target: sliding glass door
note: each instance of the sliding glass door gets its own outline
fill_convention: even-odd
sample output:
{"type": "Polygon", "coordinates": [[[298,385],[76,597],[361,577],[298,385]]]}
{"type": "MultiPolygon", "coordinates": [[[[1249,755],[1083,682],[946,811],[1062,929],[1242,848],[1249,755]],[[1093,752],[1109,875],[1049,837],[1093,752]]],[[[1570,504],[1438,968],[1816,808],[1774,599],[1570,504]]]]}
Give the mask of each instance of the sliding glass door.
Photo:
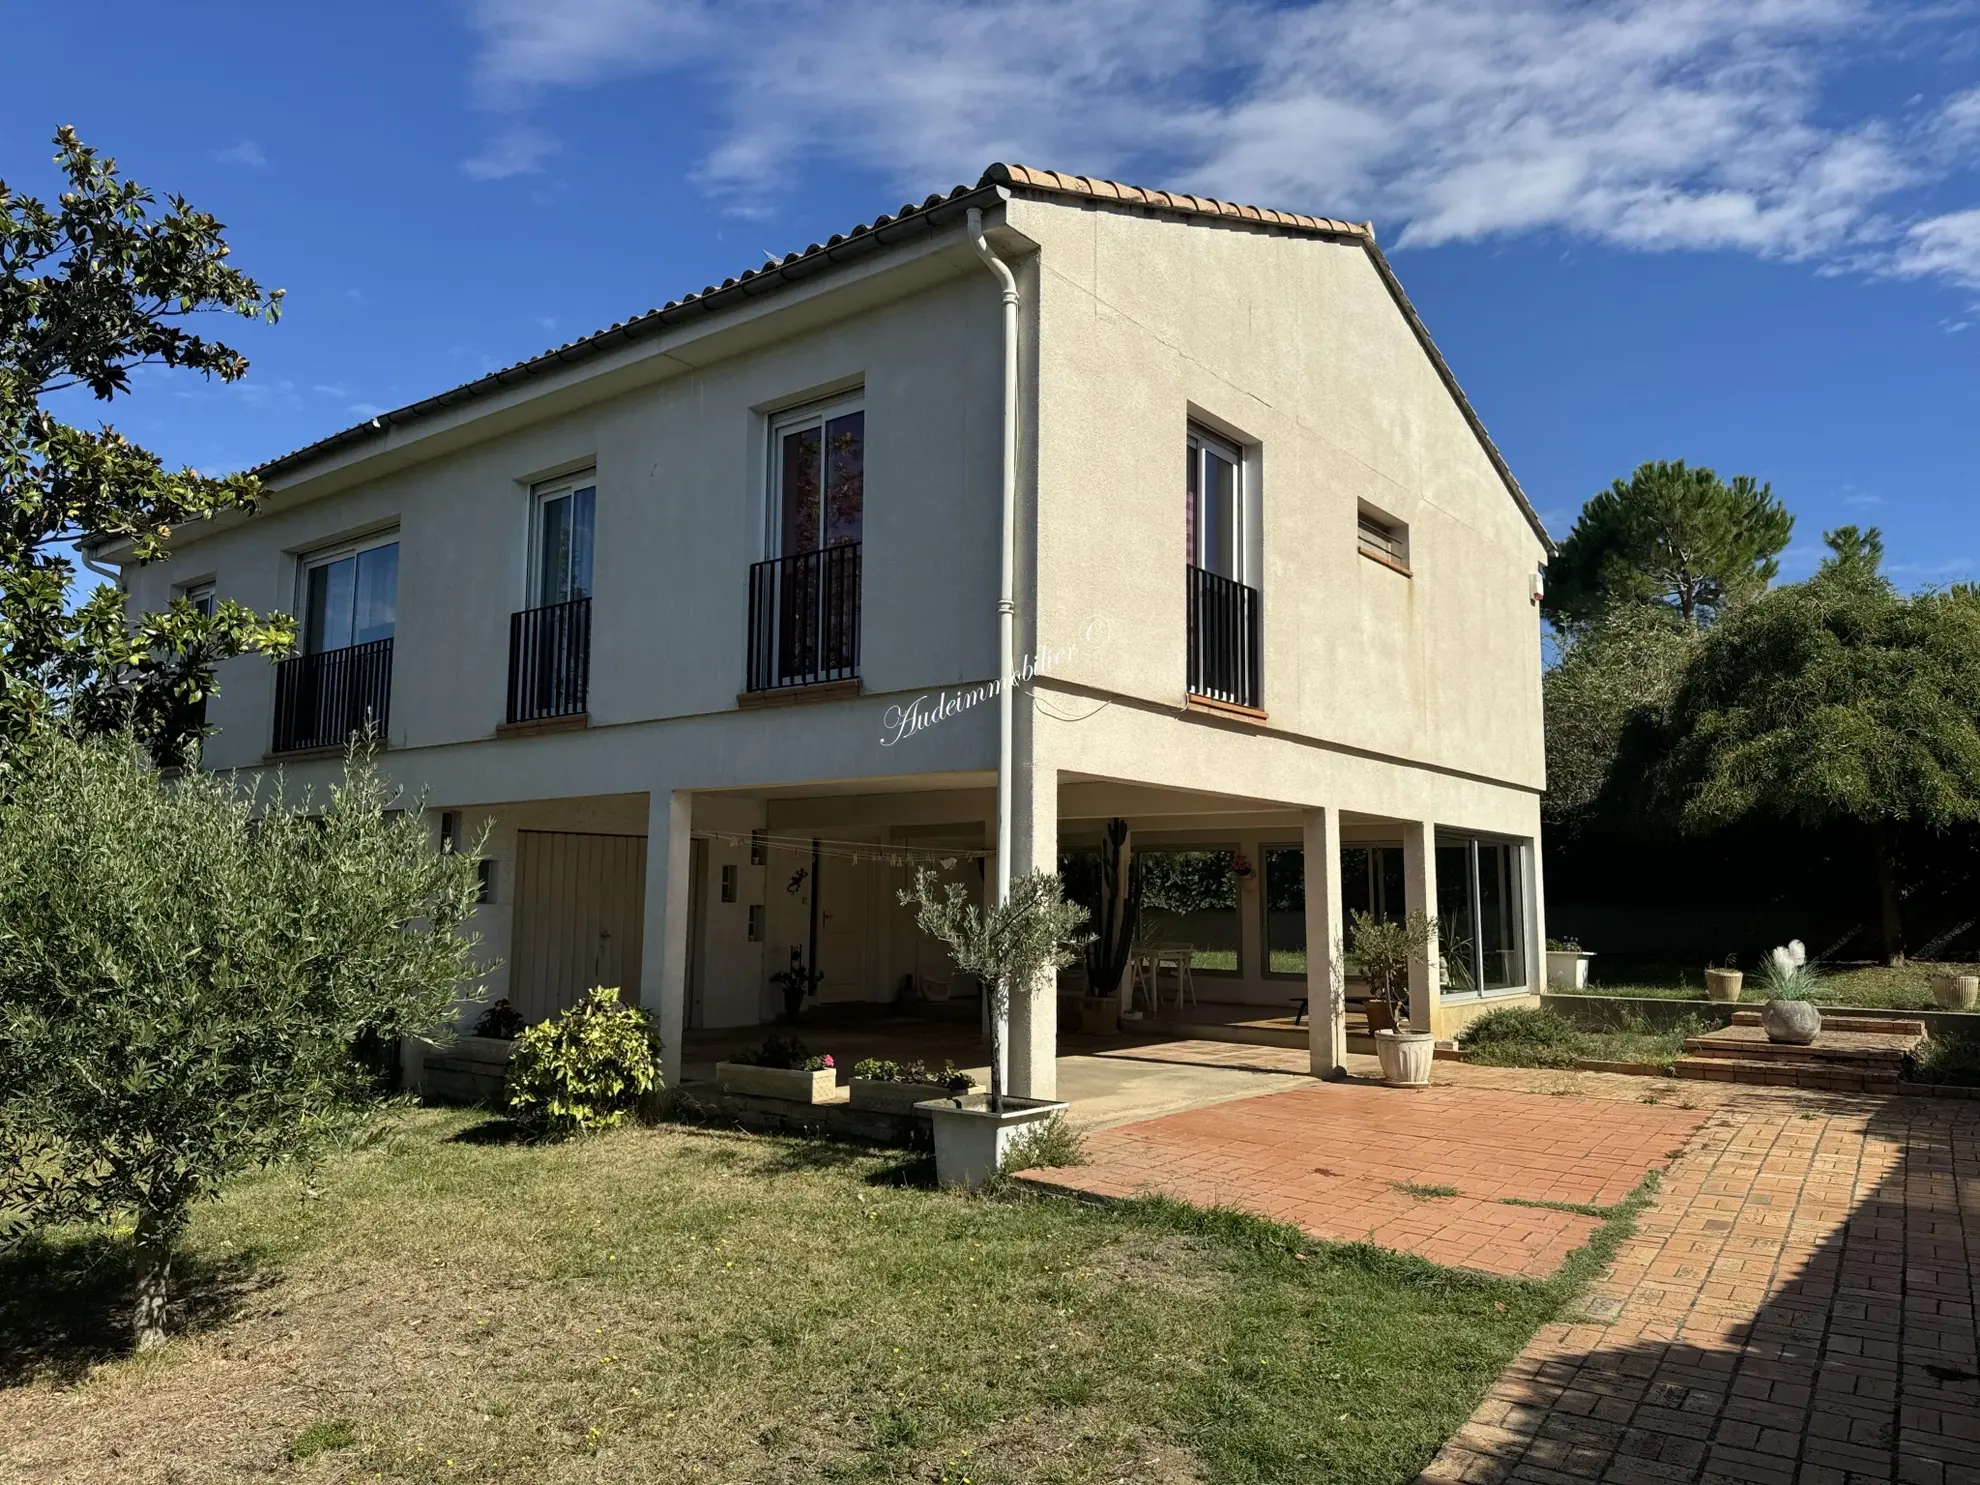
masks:
{"type": "Polygon", "coordinates": [[[1439,835],[1436,853],[1439,937],[1446,994],[1525,988],[1530,983],[1527,970],[1523,843],[1486,837],[1439,835]]]}

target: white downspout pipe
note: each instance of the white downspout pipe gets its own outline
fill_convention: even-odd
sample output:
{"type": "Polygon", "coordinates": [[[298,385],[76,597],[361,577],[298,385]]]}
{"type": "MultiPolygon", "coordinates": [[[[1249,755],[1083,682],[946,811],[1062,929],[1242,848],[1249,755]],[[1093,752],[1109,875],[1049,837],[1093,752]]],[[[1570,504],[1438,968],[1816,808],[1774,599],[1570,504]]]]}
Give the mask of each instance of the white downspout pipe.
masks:
{"type": "Polygon", "coordinates": [[[1019,292],[1012,270],[996,255],[983,233],[981,209],[970,208],[967,216],[968,232],[974,249],[1002,284],[1004,361],[1001,508],[1001,568],[999,605],[999,734],[997,816],[997,902],[1007,901],[1012,873],[1012,813],[1014,729],[1016,503],[1018,414],[1018,324],[1019,292]]]}
{"type": "MultiPolygon", "coordinates": [[[[1013,862],[1013,808],[1016,495],[1017,478],[1019,293],[1013,272],[993,251],[984,234],[980,208],[967,210],[967,233],[977,254],[1000,281],[1002,289],[1003,384],[1001,502],[1001,570],[998,609],[999,649],[999,720],[997,804],[997,904],[1008,901],[1013,862]]],[[[999,1108],[1008,1082],[1008,991],[1008,986],[1002,1011],[992,1015],[993,1107],[999,1108]]]]}

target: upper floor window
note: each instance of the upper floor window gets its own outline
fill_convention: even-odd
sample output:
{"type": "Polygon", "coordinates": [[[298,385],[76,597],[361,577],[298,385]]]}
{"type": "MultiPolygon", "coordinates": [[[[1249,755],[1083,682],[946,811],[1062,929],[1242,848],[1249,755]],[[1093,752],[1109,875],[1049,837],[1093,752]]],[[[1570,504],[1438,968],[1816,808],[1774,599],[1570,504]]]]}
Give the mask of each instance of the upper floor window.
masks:
{"type": "Polygon", "coordinates": [[[547,607],[591,596],[594,536],[595,476],[588,472],[539,486],[534,491],[535,519],[532,604],[547,607]]]}
{"type": "Polygon", "coordinates": [[[395,629],[398,555],[397,533],[391,533],[311,554],[303,559],[304,650],[313,654],[391,638],[395,629]]]}
{"type": "Polygon", "coordinates": [[[1243,581],[1244,521],[1241,456],[1235,446],[1192,425],[1188,435],[1186,531],[1189,564],[1233,581],[1243,581]]]}
{"type": "Polygon", "coordinates": [[[1409,562],[1407,525],[1362,507],[1358,512],[1357,521],[1358,546],[1362,552],[1388,565],[1407,570],[1409,562]]]}
{"type": "Polygon", "coordinates": [[[185,587],[182,595],[202,617],[210,617],[214,614],[215,600],[215,585],[209,582],[185,587]]]}
{"type": "Polygon", "coordinates": [[[845,401],[799,410],[772,421],[772,514],[779,546],[775,555],[788,557],[835,546],[861,543],[863,534],[864,413],[857,401],[845,401]]]}

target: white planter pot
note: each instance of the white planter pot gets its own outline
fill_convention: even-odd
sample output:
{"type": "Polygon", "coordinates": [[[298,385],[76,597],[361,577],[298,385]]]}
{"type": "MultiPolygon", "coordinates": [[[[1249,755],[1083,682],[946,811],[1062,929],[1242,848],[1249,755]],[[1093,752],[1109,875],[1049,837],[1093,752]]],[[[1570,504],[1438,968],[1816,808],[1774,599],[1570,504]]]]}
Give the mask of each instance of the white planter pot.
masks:
{"type": "Polygon", "coordinates": [[[1743,972],[1729,969],[1709,968],[1704,972],[1708,999],[1718,1002],[1730,1003],[1739,1001],[1742,992],[1743,972]]]}
{"type": "Polygon", "coordinates": [[[1579,990],[1586,988],[1589,962],[1593,955],[1583,951],[1547,950],[1546,955],[1546,982],[1551,989],[1579,990]]]}
{"type": "Polygon", "coordinates": [[[1426,1087],[1430,1085],[1435,1045],[1434,1036],[1428,1032],[1385,1030],[1375,1033],[1377,1053],[1385,1081],[1396,1086],[1411,1087],[1426,1087]]]}
{"type": "Polygon", "coordinates": [[[854,1077],[849,1084],[851,1105],[854,1109],[895,1114],[911,1114],[921,1102],[943,1099],[953,1096],[940,1084],[916,1082],[887,1081],[854,1077]]]}
{"type": "Polygon", "coordinates": [[[1067,1109],[1064,1102],[1005,1097],[1001,1113],[990,1112],[988,1094],[973,1094],[925,1101],[914,1106],[916,1111],[932,1118],[938,1184],[975,1191],[1001,1169],[1005,1156],[1016,1138],[1067,1109]]]}
{"type": "Polygon", "coordinates": [[[1972,1010],[1980,999],[1980,976],[1939,974],[1933,976],[1931,984],[1935,1003],[1941,1010],[1972,1010]]]}
{"type": "Polygon", "coordinates": [[[1771,1042],[1792,1045],[1810,1045],[1819,1035],[1821,1024],[1819,1009],[1808,1001],[1777,1000],[1768,1001],[1761,1012],[1762,1028],[1771,1042]]]}
{"type": "Polygon", "coordinates": [[[810,1104],[826,1101],[836,1085],[836,1070],[831,1068],[815,1071],[770,1068],[747,1064],[717,1062],[716,1067],[717,1084],[724,1093],[761,1097],[810,1104]]]}

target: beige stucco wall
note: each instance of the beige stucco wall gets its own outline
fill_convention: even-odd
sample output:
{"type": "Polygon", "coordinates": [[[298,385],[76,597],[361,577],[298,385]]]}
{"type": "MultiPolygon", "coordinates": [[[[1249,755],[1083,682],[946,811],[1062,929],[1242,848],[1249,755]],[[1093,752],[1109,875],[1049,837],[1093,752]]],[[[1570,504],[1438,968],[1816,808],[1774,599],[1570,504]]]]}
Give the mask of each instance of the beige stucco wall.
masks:
{"type": "MultiPolygon", "coordinates": [[[[525,605],[531,481],[589,463],[598,472],[590,712],[593,726],[730,711],[744,682],[747,570],[765,551],[767,414],[830,388],[862,385],[867,416],[862,668],[869,693],[940,687],[994,671],[1000,370],[996,300],[967,249],[952,243],[955,263],[938,263],[931,286],[691,369],[681,361],[694,347],[651,352],[651,384],[532,423],[532,403],[487,416],[474,442],[313,500],[277,488],[260,517],[222,530],[191,529],[167,562],[130,571],[133,607],[156,608],[187,583],[215,580],[218,594],[266,611],[296,608],[298,555],[356,532],[397,525],[400,557],[390,743],[410,749],[491,737],[503,717],[510,613],[525,605]]],[[[208,745],[208,763],[225,768],[259,763],[270,741],[274,674],[263,660],[228,663],[208,715],[221,731],[208,745]]],[[[938,750],[923,746],[906,765],[914,769],[938,750]]]]}
{"type": "Polygon", "coordinates": [[[1184,438],[1193,415],[1242,440],[1262,497],[1264,702],[1275,729],[1537,788],[1542,782],[1539,619],[1530,595],[1544,551],[1361,248],[1266,230],[1176,221],[1042,202],[1013,201],[1008,220],[1040,246],[1031,283],[1038,314],[1036,622],[1039,646],[1065,645],[1103,616],[1107,645],[1084,647],[1060,678],[1174,707],[1185,693],[1184,438]],[[1354,521],[1362,499],[1409,524],[1413,578],[1359,556],[1354,521]]]}

